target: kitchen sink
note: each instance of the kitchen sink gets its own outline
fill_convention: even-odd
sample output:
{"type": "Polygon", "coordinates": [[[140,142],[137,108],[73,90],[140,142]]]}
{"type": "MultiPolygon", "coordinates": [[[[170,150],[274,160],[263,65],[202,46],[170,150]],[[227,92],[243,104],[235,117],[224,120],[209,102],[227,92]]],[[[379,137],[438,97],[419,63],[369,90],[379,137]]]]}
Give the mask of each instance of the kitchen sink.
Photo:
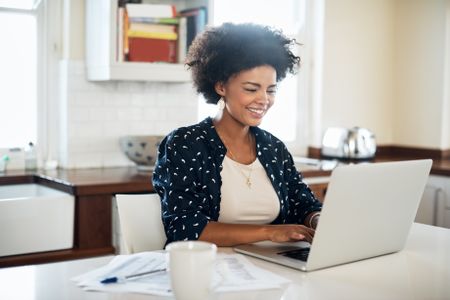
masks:
{"type": "Polygon", "coordinates": [[[0,256],[5,256],[65,249],[73,248],[74,220],[74,206],[75,208],[74,196],[48,187],[37,184],[17,184],[13,185],[0,185],[0,256]]]}

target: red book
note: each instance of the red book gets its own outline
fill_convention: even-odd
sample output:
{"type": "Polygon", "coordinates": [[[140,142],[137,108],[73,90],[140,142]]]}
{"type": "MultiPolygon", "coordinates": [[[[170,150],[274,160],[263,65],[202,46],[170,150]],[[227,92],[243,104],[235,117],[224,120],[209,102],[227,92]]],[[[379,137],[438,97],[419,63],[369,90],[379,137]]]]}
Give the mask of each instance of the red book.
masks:
{"type": "Polygon", "coordinates": [[[141,62],[162,62],[177,63],[177,55],[176,51],[177,47],[177,41],[175,40],[154,39],[150,38],[145,38],[129,37],[129,46],[128,61],[141,62]]]}

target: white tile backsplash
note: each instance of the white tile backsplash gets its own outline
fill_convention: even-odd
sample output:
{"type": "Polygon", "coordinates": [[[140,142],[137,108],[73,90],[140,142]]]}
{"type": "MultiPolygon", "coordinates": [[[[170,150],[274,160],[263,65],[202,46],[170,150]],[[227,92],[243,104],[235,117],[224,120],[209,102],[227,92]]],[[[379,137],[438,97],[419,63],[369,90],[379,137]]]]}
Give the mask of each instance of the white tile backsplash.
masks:
{"type": "Polygon", "coordinates": [[[122,153],[119,146],[119,137],[126,135],[165,135],[177,127],[193,124],[197,121],[197,95],[190,83],[128,82],[124,81],[90,82],[85,79],[84,68],[84,61],[68,61],[67,66],[67,72],[61,76],[67,76],[67,85],[61,93],[66,111],[61,120],[61,127],[66,131],[62,133],[60,152],[61,166],[67,168],[85,168],[123,166],[134,165],[122,153]]]}

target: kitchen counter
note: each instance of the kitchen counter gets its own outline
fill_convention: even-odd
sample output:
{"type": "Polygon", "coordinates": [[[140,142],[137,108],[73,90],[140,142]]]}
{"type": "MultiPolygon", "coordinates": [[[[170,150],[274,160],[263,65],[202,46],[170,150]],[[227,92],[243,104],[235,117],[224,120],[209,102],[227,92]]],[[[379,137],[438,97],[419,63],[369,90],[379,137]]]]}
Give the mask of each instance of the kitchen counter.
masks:
{"type": "MultiPolygon", "coordinates": [[[[89,195],[109,193],[113,194],[120,193],[138,193],[153,192],[153,187],[151,182],[152,172],[139,172],[135,167],[118,167],[116,168],[68,169],[70,170],[62,169],[47,171],[40,170],[32,172],[28,171],[9,171],[0,175],[0,185],[11,184],[28,183],[33,182],[43,184],[69,193],[75,195],[89,195]]],[[[311,168],[306,168],[302,173],[304,177],[310,177],[325,176],[330,174],[330,172],[311,168]]]]}
{"type": "MultiPolygon", "coordinates": [[[[343,160],[338,162],[343,164],[354,163],[362,163],[367,162],[371,163],[378,162],[401,161],[407,160],[422,159],[426,159],[430,157],[419,155],[386,155],[378,155],[375,159],[358,161],[356,160],[343,160]]],[[[304,164],[300,164],[304,169],[301,168],[299,169],[305,177],[311,177],[329,175],[331,174],[331,171],[322,170],[320,167],[321,163],[319,162],[323,161],[328,162],[324,165],[330,165],[331,160],[321,160],[318,155],[312,155],[311,157],[302,159],[313,161],[318,161],[316,166],[304,164]]],[[[450,177],[450,158],[432,158],[433,162],[430,174],[435,175],[446,176],[450,177]]],[[[299,158],[300,160],[303,158],[299,158]]]]}
{"type": "MultiPolygon", "coordinates": [[[[153,192],[153,187],[151,181],[151,172],[138,172],[136,168],[132,167],[118,167],[116,168],[71,169],[61,169],[50,171],[46,171],[40,170],[32,172],[28,171],[9,171],[5,173],[0,173],[0,185],[10,184],[27,183],[33,182],[43,184],[78,196],[102,194],[108,193],[112,194],[121,193],[138,193],[153,192]]],[[[450,176],[450,159],[434,159],[431,174],[446,176],[450,176]]],[[[332,172],[328,170],[322,170],[312,166],[299,167],[299,170],[305,178],[329,176],[332,172]]],[[[370,162],[379,162],[414,159],[418,157],[392,156],[381,156],[370,162]]]]}
{"type": "MultiPolygon", "coordinates": [[[[450,177],[450,158],[446,158],[448,159],[433,159],[433,162],[430,174],[450,177]]],[[[419,157],[413,156],[409,157],[405,156],[381,156],[376,158],[374,162],[395,161],[403,160],[416,159],[423,159],[423,157],[419,157]]]]}
{"type": "MultiPolygon", "coordinates": [[[[154,191],[151,181],[151,173],[140,173],[133,167],[119,167],[117,168],[103,168],[44,171],[40,170],[32,172],[26,171],[10,171],[0,174],[0,185],[27,183],[36,183],[51,187],[75,195],[75,221],[74,244],[73,249],[40,253],[4,257],[0,257],[0,267],[36,263],[41,263],[102,255],[115,253],[112,241],[112,200],[115,193],[149,193],[154,191]]],[[[314,179],[326,178],[331,172],[308,166],[299,169],[306,181],[310,183],[313,190],[319,199],[323,198],[328,182],[316,183],[314,179]]],[[[431,173],[437,175],[450,176],[450,159],[434,160],[431,173]]],[[[376,158],[375,162],[411,159],[415,157],[385,156],[376,158]]]]}

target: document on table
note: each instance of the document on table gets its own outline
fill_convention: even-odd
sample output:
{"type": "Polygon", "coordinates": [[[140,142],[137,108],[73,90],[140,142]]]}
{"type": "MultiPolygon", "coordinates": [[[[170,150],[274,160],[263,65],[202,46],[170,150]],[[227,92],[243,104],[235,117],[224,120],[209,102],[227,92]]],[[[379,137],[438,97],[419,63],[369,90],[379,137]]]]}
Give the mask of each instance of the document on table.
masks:
{"type": "MultiPolygon", "coordinates": [[[[77,282],[77,285],[87,291],[96,291],[129,293],[131,292],[168,296],[172,295],[169,272],[159,272],[110,284],[103,284],[99,282],[106,278],[115,276],[119,277],[161,269],[167,268],[167,254],[163,251],[157,251],[153,252],[145,252],[129,255],[120,255],[115,257],[107,265],[71,279],[77,282]]],[[[256,267],[241,254],[226,254],[218,253],[215,271],[213,281],[214,291],[218,293],[225,292],[278,288],[283,284],[289,282],[289,280],[266,270],[256,267]]]]}

